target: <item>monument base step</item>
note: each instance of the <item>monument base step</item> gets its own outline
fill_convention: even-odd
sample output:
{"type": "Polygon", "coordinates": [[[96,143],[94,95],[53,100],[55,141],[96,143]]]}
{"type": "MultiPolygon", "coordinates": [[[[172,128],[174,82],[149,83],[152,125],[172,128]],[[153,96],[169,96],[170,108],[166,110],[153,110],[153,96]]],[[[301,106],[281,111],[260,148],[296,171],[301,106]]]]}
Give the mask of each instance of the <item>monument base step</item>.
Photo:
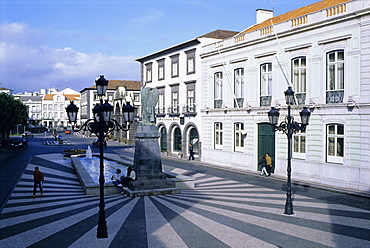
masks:
{"type": "Polygon", "coordinates": [[[125,190],[129,197],[136,197],[147,196],[151,196],[167,194],[177,194],[181,193],[181,190],[178,188],[164,188],[162,189],[155,189],[139,190],[135,190],[127,189],[125,190]]]}

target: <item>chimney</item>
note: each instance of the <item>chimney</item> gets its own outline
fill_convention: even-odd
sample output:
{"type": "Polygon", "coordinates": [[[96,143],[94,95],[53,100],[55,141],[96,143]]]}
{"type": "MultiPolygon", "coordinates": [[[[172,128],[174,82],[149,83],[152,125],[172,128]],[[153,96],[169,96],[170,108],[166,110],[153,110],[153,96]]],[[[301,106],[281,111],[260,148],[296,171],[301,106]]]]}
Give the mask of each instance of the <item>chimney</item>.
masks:
{"type": "Polygon", "coordinates": [[[262,23],[263,22],[273,17],[273,11],[260,9],[257,9],[256,12],[256,24],[262,23]]]}

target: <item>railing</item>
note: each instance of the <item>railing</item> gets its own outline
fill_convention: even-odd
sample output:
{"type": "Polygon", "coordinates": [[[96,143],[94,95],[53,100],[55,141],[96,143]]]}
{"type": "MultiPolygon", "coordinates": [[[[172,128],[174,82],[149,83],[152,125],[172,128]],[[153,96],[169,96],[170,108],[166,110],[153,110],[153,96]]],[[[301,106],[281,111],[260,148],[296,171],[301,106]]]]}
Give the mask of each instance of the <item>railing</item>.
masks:
{"type": "Polygon", "coordinates": [[[333,7],[326,10],[326,16],[328,17],[336,15],[342,13],[346,12],[346,4],[340,4],[342,5],[338,5],[333,7]]]}
{"type": "Polygon", "coordinates": [[[293,27],[298,26],[304,24],[308,22],[308,18],[306,14],[305,16],[302,16],[291,20],[291,26],[293,27]]]}
{"type": "Polygon", "coordinates": [[[239,35],[235,37],[234,38],[234,42],[236,43],[241,42],[245,40],[245,34],[241,34],[243,35],[239,35]]]}
{"type": "Polygon", "coordinates": [[[170,106],[172,107],[168,107],[167,112],[168,115],[173,116],[178,116],[180,115],[179,108],[178,106],[170,106]]]}
{"type": "Polygon", "coordinates": [[[306,93],[297,93],[295,94],[296,100],[298,105],[304,105],[306,101],[306,93]]]}
{"type": "Polygon", "coordinates": [[[344,95],[344,90],[337,90],[335,91],[327,91],[326,94],[326,103],[343,103],[344,95]]]}
{"type": "Polygon", "coordinates": [[[223,100],[221,99],[215,99],[214,102],[214,107],[215,109],[222,108],[222,106],[223,100]]]}
{"type": "Polygon", "coordinates": [[[239,108],[243,107],[244,102],[244,98],[235,98],[234,101],[234,108],[239,108]]]}
{"type": "Polygon", "coordinates": [[[157,117],[164,117],[166,114],[165,107],[160,107],[162,108],[157,108],[155,109],[155,113],[157,117]]]}
{"type": "Polygon", "coordinates": [[[260,34],[261,36],[273,33],[273,26],[268,26],[268,27],[261,29],[260,30],[260,34]]]}
{"type": "Polygon", "coordinates": [[[186,115],[194,115],[198,114],[196,112],[196,105],[187,105],[183,107],[183,114],[186,115]]]}
{"type": "Polygon", "coordinates": [[[272,96],[260,96],[260,106],[271,106],[272,96]]]}

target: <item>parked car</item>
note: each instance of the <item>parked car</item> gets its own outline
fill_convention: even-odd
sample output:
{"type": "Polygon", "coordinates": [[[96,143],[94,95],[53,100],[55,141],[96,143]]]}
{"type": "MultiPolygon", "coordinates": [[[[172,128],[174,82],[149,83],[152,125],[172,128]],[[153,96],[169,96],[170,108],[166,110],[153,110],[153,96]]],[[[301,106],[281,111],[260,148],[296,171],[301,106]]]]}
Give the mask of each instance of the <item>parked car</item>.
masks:
{"type": "Polygon", "coordinates": [[[19,137],[11,137],[10,140],[9,144],[10,148],[23,147],[28,146],[28,142],[27,138],[19,137]]]}
{"type": "Polygon", "coordinates": [[[34,137],[34,136],[31,132],[27,131],[26,132],[22,134],[22,136],[27,138],[30,137],[34,137]]]}
{"type": "MultiPolygon", "coordinates": [[[[92,143],[92,146],[95,147],[100,147],[100,141],[97,137],[97,139],[94,139],[92,143]]],[[[103,145],[106,149],[107,146],[107,142],[108,141],[104,140],[103,145]]]]}

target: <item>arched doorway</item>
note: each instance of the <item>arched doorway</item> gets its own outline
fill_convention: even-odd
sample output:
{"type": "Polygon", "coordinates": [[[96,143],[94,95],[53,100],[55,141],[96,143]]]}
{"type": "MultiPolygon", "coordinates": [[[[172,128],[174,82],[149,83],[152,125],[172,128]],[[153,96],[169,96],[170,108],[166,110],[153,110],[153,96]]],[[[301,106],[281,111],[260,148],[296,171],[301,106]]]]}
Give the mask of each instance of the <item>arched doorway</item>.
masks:
{"type": "Polygon", "coordinates": [[[182,138],[181,131],[179,127],[175,127],[173,131],[173,151],[176,152],[180,152],[181,154],[182,148],[181,142],[182,138]]]}
{"type": "Polygon", "coordinates": [[[160,132],[161,136],[160,137],[160,146],[161,152],[167,152],[167,131],[165,127],[161,127],[160,132]]]}
{"type": "MultiPolygon", "coordinates": [[[[275,133],[271,125],[267,123],[260,123],[262,124],[258,124],[258,156],[257,160],[258,162],[261,158],[263,156],[267,153],[269,153],[271,158],[272,158],[273,164],[273,166],[271,170],[270,168],[270,172],[274,172],[275,166],[275,162],[274,164],[275,158],[275,133]]],[[[261,165],[258,165],[258,170],[262,170],[261,165]]]]}
{"type": "Polygon", "coordinates": [[[192,144],[193,146],[194,155],[199,155],[199,136],[198,132],[196,128],[191,128],[189,131],[189,136],[188,140],[189,144],[187,145],[192,144]]]}

